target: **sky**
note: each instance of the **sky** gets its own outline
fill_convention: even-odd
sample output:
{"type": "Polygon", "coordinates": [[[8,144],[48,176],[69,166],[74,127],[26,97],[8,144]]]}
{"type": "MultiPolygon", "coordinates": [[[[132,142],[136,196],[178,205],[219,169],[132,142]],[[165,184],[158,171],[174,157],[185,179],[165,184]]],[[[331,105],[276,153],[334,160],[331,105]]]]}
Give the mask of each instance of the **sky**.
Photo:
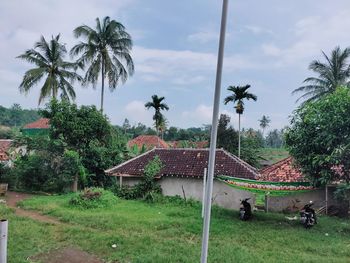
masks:
{"type": "MultiPolygon", "coordinates": [[[[32,48],[42,35],[49,40],[52,35],[61,34],[61,39],[69,50],[77,41],[72,32],[75,27],[85,24],[94,27],[96,18],[108,16],[122,23],[133,38],[132,56],[135,64],[135,74],[123,85],[118,86],[114,93],[107,90],[105,94],[104,111],[113,124],[121,125],[126,117],[132,125],[140,122],[152,126],[152,112],[145,109],[144,104],[151,99],[153,93],[164,97],[171,110],[164,113],[169,125],[183,128],[196,127],[211,123],[222,1],[214,0],[98,0],[62,0],[58,1],[46,0],[1,0],[0,5],[0,105],[8,107],[17,102],[24,108],[38,108],[39,85],[26,95],[19,92],[19,85],[26,70],[30,69],[31,65],[16,58],[26,50],[32,48]]],[[[247,101],[245,111],[242,118],[242,128],[259,128],[259,120],[264,114],[271,118],[270,129],[280,129],[289,124],[289,117],[297,106],[295,102],[298,97],[290,93],[300,86],[305,78],[314,75],[308,69],[309,63],[315,59],[322,59],[321,49],[328,54],[336,46],[343,48],[350,46],[350,0],[297,0],[291,1],[269,0],[262,1],[242,0],[229,0],[228,18],[221,95],[220,112],[231,115],[232,125],[237,128],[238,118],[234,111],[233,105],[223,105],[223,98],[229,94],[226,89],[231,85],[251,85],[250,91],[258,96],[258,101],[247,101]]],[[[75,83],[77,96],[76,103],[80,105],[95,105],[99,108],[100,98],[100,84],[94,89],[90,86],[84,88],[75,83]]]]}

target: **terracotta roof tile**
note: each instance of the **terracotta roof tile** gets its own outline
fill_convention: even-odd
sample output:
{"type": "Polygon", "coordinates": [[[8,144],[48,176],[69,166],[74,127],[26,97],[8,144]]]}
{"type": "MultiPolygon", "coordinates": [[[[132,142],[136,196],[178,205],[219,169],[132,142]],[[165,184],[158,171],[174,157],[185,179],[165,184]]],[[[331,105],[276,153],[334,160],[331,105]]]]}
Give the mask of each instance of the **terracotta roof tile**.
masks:
{"type": "MultiPolygon", "coordinates": [[[[157,154],[164,165],[158,176],[168,176],[199,177],[203,176],[204,169],[208,166],[209,153],[209,149],[154,149],[143,154],[106,171],[106,173],[111,175],[132,176],[138,177],[143,175],[144,168],[157,154]]],[[[233,155],[221,149],[216,149],[216,160],[215,175],[222,175],[250,179],[255,179],[258,175],[256,169],[233,155]]]]}
{"type": "Polygon", "coordinates": [[[131,148],[136,144],[137,145],[140,150],[144,144],[147,149],[158,148],[169,148],[168,144],[163,140],[157,136],[153,135],[141,135],[133,139],[128,142],[128,147],[131,148]]]}
{"type": "Polygon", "coordinates": [[[293,161],[292,157],[288,157],[272,165],[267,167],[260,170],[260,175],[258,180],[264,181],[279,182],[300,182],[307,181],[305,177],[302,174],[300,170],[293,166],[293,161]]]}
{"type": "Polygon", "coordinates": [[[13,141],[11,140],[6,140],[0,139],[0,161],[8,161],[9,159],[7,152],[9,149],[13,141]]]}
{"type": "Polygon", "coordinates": [[[25,125],[24,128],[25,129],[49,129],[49,119],[47,118],[42,118],[36,121],[25,125]]]}

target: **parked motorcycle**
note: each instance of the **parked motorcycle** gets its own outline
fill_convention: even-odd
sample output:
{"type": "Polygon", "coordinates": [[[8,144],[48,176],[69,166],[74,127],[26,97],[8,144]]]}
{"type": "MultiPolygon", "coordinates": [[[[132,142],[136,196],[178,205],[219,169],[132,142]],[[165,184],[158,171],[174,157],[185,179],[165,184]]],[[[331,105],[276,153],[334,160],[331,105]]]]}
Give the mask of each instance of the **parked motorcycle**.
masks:
{"type": "Polygon", "coordinates": [[[317,224],[317,220],[315,210],[311,207],[313,204],[313,202],[311,200],[310,203],[305,205],[304,206],[302,210],[300,212],[300,220],[302,224],[303,224],[305,228],[310,228],[316,224],[317,224]]]}
{"type": "Polygon", "coordinates": [[[251,198],[247,198],[242,200],[241,199],[240,215],[240,219],[244,221],[251,219],[252,215],[252,211],[250,203],[247,201],[251,198]]]}

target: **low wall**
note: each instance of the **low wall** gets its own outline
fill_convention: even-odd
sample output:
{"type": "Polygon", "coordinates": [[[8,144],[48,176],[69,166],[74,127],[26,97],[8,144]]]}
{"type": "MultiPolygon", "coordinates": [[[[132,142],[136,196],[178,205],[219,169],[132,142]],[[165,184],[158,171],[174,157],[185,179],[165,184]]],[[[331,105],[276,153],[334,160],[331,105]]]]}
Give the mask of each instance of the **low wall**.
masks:
{"type": "MultiPolygon", "coordinates": [[[[160,185],[165,196],[174,196],[178,195],[184,198],[192,198],[198,201],[202,202],[203,188],[203,178],[193,178],[171,177],[162,177],[158,182],[160,185]]],[[[214,180],[213,189],[212,199],[212,203],[224,208],[238,210],[240,206],[240,200],[246,198],[251,198],[250,203],[253,205],[255,202],[255,196],[250,192],[237,189],[231,187],[226,184],[216,180],[214,180]]],[[[139,182],[140,182],[140,179],[131,177],[122,177],[122,184],[124,185],[133,186],[139,182]]],[[[118,176],[117,182],[119,185],[120,181],[118,176]]]]}
{"type": "MultiPolygon", "coordinates": [[[[167,196],[173,196],[178,195],[182,197],[186,196],[186,198],[192,198],[199,201],[202,201],[203,189],[203,178],[191,178],[169,177],[163,177],[159,182],[163,191],[163,194],[167,196]]],[[[233,209],[238,210],[240,206],[240,199],[251,198],[250,203],[253,204],[255,203],[255,196],[251,193],[247,191],[236,189],[214,179],[212,199],[213,204],[229,209],[233,209]]]]}
{"type": "MultiPolygon", "coordinates": [[[[275,212],[283,212],[281,211],[292,212],[299,211],[303,206],[311,201],[314,203],[314,208],[318,208],[322,207],[326,205],[326,194],[325,189],[319,189],[301,193],[297,194],[278,197],[274,196],[269,196],[267,199],[267,203],[268,211],[275,212]]],[[[336,202],[333,197],[334,188],[328,188],[328,206],[336,204],[336,202]]]]}

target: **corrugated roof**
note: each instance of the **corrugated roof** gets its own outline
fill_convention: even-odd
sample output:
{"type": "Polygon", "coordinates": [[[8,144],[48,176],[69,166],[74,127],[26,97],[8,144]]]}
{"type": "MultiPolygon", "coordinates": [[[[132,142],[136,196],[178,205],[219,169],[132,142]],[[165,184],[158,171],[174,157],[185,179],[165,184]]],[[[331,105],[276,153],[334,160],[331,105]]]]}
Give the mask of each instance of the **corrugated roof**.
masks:
{"type": "MultiPolygon", "coordinates": [[[[144,168],[155,156],[159,156],[164,166],[157,177],[166,176],[193,177],[203,177],[204,169],[208,167],[209,149],[154,149],[143,154],[106,171],[107,174],[117,176],[132,176],[136,177],[143,176],[144,168]]],[[[216,149],[216,156],[215,175],[223,175],[248,179],[256,179],[258,176],[257,170],[242,160],[222,149],[216,149]]]]}

